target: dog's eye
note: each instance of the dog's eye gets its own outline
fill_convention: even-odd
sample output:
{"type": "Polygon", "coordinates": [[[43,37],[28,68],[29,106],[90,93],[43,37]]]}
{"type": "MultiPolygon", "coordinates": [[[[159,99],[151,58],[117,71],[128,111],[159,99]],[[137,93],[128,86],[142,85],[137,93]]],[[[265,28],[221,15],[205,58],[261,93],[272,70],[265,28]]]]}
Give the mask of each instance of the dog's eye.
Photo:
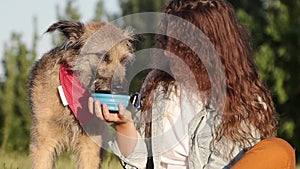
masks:
{"type": "Polygon", "coordinates": [[[111,63],[111,61],[110,57],[108,53],[105,53],[103,60],[107,63],[111,63]]]}
{"type": "Polygon", "coordinates": [[[123,56],[120,60],[120,63],[122,64],[126,64],[124,63],[128,60],[126,59],[130,56],[125,56],[127,55],[123,56]]]}

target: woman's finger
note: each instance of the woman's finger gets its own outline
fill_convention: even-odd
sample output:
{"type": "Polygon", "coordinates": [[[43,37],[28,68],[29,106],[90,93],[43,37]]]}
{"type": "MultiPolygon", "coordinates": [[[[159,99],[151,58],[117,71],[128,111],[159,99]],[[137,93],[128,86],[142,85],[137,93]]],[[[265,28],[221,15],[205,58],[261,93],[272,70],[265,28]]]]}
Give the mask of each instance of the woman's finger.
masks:
{"type": "Polygon", "coordinates": [[[123,104],[119,104],[118,106],[119,110],[118,115],[120,118],[124,117],[125,110],[123,104]]]}
{"type": "Polygon", "coordinates": [[[92,97],[89,97],[88,100],[88,108],[90,113],[93,114],[94,114],[94,103],[92,102],[94,102],[92,97]]]}
{"type": "Polygon", "coordinates": [[[113,117],[111,113],[110,113],[106,104],[102,104],[102,112],[104,119],[108,122],[116,122],[115,118],[113,117]]]}
{"type": "Polygon", "coordinates": [[[124,104],[119,104],[119,111],[118,116],[120,120],[121,123],[128,122],[128,121],[132,121],[132,119],[131,112],[125,109],[126,108],[122,105],[124,104]]]}
{"type": "Polygon", "coordinates": [[[96,100],[94,103],[94,105],[95,115],[102,120],[104,120],[103,113],[102,115],[101,105],[99,100],[96,100]]]}

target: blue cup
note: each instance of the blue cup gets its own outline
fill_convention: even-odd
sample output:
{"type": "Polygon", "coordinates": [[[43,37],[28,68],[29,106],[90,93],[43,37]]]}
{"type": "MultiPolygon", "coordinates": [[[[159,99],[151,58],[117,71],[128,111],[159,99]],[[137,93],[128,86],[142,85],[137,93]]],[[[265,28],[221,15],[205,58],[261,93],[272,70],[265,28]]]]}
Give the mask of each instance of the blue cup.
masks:
{"type": "Polygon", "coordinates": [[[118,105],[121,103],[125,108],[128,106],[131,96],[129,95],[118,94],[100,93],[93,93],[92,95],[95,101],[96,100],[100,100],[101,105],[102,104],[106,104],[107,105],[109,110],[112,111],[119,111],[118,105]]]}

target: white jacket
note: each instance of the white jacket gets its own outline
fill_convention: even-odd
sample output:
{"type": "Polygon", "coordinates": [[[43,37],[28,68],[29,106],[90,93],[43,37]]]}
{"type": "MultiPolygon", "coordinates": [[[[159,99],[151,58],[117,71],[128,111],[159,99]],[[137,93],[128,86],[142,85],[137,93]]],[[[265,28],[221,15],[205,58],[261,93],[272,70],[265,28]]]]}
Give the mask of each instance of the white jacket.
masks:
{"type": "MultiPolygon", "coordinates": [[[[153,155],[154,169],[162,169],[166,167],[161,164],[161,154],[165,149],[162,144],[165,137],[161,137],[164,133],[163,119],[167,117],[164,115],[171,107],[172,110],[181,111],[180,113],[184,113],[194,111],[196,112],[188,125],[189,149],[189,154],[188,159],[189,169],[218,169],[229,168],[239,159],[243,156],[244,150],[240,144],[233,144],[229,139],[222,138],[221,141],[213,145],[213,139],[215,136],[215,127],[218,120],[216,110],[211,106],[204,106],[197,104],[197,96],[192,94],[184,96],[183,92],[176,92],[174,87],[166,94],[161,86],[156,89],[153,102],[152,113],[152,128],[151,138],[152,152],[148,153],[146,145],[146,140],[142,137],[144,136],[145,126],[140,127],[138,137],[138,141],[134,150],[129,156],[125,157],[121,154],[116,141],[108,142],[111,149],[120,159],[124,168],[129,169],[137,168],[141,169],[146,167],[147,158],[148,154],[153,155]],[[229,153],[233,146],[235,146],[231,155],[229,153]],[[179,107],[174,109],[174,105],[179,107]],[[215,151],[214,147],[219,151],[215,151]],[[181,106],[178,106],[179,102],[181,106]]],[[[254,137],[258,139],[255,142],[249,143],[249,149],[260,140],[259,132],[255,129],[251,129],[254,137]]],[[[137,112],[135,122],[139,122],[140,112],[137,112]]]]}

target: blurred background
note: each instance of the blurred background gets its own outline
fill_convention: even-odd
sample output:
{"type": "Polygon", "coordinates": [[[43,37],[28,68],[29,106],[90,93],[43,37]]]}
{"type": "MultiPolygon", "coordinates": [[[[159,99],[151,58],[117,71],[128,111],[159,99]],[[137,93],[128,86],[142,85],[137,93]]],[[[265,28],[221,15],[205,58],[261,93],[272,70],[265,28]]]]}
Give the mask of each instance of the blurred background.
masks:
{"type": "MultiPolygon", "coordinates": [[[[60,43],[62,39],[59,34],[48,35],[44,33],[48,26],[61,19],[76,20],[86,23],[93,21],[111,21],[121,16],[141,12],[162,12],[169,0],[71,0],[58,0],[46,1],[30,0],[24,1],[18,0],[2,2],[0,9],[1,13],[0,44],[0,158],[0,168],[18,169],[30,168],[29,150],[31,118],[27,99],[26,86],[28,73],[34,61],[39,58],[53,47],[60,43]]],[[[300,142],[300,53],[300,0],[294,0],[229,0],[235,8],[240,21],[252,32],[255,50],[255,58],[259,71],[260,76],[268,86],[271,91],[276,108],[280,115],[280,122],[278,136],[288,141],[296,149],[297,160],[299,164],[300,142]]],[[[71,154],[67,153],[58,159],[57,168],[72,168],[75,162],[71,154]]],[[[102,168],[113,168],[120,167],[116,158],[108,153],[102,168]]]]}

